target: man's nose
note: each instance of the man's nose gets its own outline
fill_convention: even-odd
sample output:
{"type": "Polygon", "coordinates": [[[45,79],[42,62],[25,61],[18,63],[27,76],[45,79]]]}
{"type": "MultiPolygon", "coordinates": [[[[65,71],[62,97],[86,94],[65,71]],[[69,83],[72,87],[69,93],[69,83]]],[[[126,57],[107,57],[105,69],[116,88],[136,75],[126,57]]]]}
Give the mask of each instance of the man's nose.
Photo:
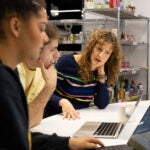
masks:
{"type": "Polygon", "coordinates": [[[43,37],[44,43],[49,41],[49,39],[46,33],[44,33],[44,39],[43,37]]]}
{"type": "Polygon", "coordinates": [[[58,58],[60,57],[60,51],[59,53],[58,49],[56,49],[55,57],[58,58]]]}

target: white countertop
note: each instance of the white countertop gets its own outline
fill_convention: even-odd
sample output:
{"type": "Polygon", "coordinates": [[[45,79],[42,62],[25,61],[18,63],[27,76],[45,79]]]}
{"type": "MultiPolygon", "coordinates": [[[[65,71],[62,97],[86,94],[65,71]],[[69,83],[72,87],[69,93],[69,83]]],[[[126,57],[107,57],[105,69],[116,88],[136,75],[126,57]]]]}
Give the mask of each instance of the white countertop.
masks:
{"type": "MultiPolygon", "coordinates": [[[[72,136],[81,126],[85,121],[101,121],[113,122],[111,121],[117,122],[121,121],[125,116],[125,112],[129,115],[132,111],[134,107],[135,102],[124,102],[120,103],[116,103],[110,104],[104,109],[99,110],[96,106],[88,108],[79,110],[80,114],[80,119],[74,120],[69,120],[65,119],[63,120],[61,114],[56,115],[43,119],[41,123],[37,126],[31,129],[32,132],[41,132],[46,134],[50,134],[57,133],[57,135],[62,136],[72,136]]],[[[141,101],[134,111],[133,113],[127,122],[125,126],[117,139],[107,139],[101,138],[100,140],[106,145],[126,144],[128,140],[134,131],[136,127],[139,123],[140,121],[147,109],[150,104],[150,100],[145,100],[147,101],[141,101]]]]}

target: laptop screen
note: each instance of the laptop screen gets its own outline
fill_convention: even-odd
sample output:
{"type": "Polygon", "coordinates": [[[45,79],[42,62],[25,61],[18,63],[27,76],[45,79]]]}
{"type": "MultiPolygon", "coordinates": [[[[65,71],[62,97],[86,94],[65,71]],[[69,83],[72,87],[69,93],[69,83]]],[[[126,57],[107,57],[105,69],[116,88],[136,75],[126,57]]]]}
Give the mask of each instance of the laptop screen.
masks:
{"type": "Polygon", "coordinates": [[[139,124],[131,137],[128,143],[128,145],[129,145],[135,148],[135,149],[142,150],[149,150],[150,148],[150,105],[149,107],[145,113],[139,124]]]}

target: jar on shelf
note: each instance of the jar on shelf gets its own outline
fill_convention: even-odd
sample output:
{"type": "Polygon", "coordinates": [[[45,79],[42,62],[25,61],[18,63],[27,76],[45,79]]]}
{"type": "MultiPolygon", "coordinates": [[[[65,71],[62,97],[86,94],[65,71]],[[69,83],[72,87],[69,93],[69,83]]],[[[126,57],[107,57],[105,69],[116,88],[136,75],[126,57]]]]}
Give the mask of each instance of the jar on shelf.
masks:
{"type": "Polygon", "coordinates": [[[70,41],[73,42],[75,41],[75,35],[71,33],[70,36],[70,41]]]}
{"type": "Polygon", "coordinates": [[[86,3],[86,8],[89,9],[93,9],[95,6],[95,4],[93,0],[88,0],[86,3]]]}
{"type": "Polygon", "coordinates": [[[129,68],[129,61],[127,61],[127,60],[124,55],[122,62],[122,68],[129,68]]]}

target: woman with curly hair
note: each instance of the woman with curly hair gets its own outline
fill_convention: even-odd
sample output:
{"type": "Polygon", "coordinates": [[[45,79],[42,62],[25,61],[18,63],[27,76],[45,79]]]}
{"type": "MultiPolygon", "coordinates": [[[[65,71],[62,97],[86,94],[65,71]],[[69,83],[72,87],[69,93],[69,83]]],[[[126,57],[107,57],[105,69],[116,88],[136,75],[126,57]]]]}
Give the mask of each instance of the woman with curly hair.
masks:
{"type": "Polygon", "coordinates": [[[54,94],[51,98],[45,110],[45,117],[54,114],[58,113],[63,112],[63,117],[70,119],[75,119],[80,117],[76,109],[84,108],[89,107],[92,100],[99,109],[104,109],[109,103],[109,93],[108,88],[107,90],[108,85],[115,85],[115,80],[118,75],[120,66],[121,56],[122,56],[121,52],[121,48],[119,43],[115,35],[111,32],[107,30],[97,29],[89,38],[87,42],[83,51],[79,54],[71,54],[63,55],[58,61],[56,65],[57,72],[58,74],[57,87],[54,94]]]}

